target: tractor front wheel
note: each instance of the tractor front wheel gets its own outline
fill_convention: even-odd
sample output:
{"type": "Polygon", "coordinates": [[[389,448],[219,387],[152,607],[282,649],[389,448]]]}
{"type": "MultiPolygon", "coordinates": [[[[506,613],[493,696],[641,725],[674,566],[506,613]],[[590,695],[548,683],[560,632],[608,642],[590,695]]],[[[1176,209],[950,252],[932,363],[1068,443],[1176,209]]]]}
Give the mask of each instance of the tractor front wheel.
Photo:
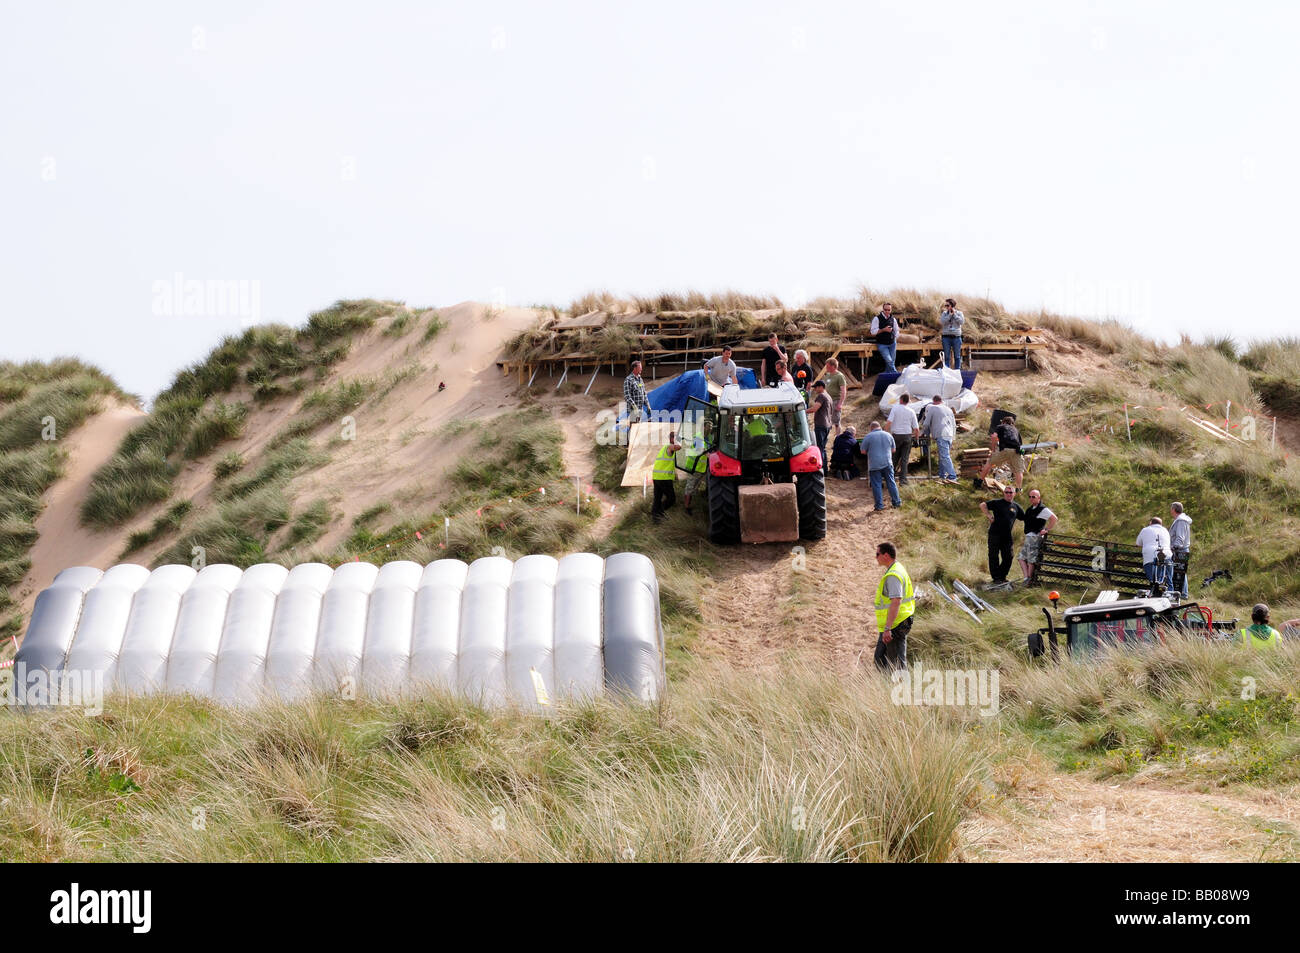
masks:
{"type": "Polygon", "coordinates": [[[827,518],[824,473],[819,470],[813,473],[801,473],[796,475],[796,484],[800,538],[807,540],[820,540],[825,537],[827,529],[827,518]]]}
{"type": "Polygon", "coordinates": [[[709,532],[710,540],[717,544],[734,544],[740,542],[740,524],[738,482],[729,478],[720,478],[709,475],[708,481],[709,521],[710,527],[709,532]]]}

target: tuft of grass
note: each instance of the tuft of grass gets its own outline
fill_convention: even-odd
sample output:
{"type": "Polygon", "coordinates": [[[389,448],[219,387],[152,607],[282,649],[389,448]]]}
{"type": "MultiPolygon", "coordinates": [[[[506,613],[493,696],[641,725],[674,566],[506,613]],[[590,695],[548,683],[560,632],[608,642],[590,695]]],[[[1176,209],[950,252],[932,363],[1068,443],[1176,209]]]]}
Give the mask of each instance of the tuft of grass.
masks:
{"type": "Polygon", "coordinates": [[[128,538],[123,557],[140,549],[156,541],[168,532],[178,530],[193,507],[192,500],[181,500],[173,505],[146,530],[133,532],[128,538]]]}
{"type": "Polygon", "coordinates": [[[214,477],[219,480],[224,479],[242,470],[246,463],[244,457],[236,451],[231,451],[223,456],[214,466],[214,477]]]}
{"type": "Polygon", "coordinates": [[[242,435],[248,409],[246,405],[239,403],[225,403],[219,400],[196,420],[184,450],[184,455],[188,460],[204,456],[223,442],[235,439],[242,435]]]}
{"type": "Polygon", "coordinates": [[[421,336],[421,343],[426,344],[432,341],[446,328],[447,324],[441,317],[437,311],[433,311],[429,316],[421,336]]]}
{"type": "Polygon", "coordinates": [[[313,542],[321,536],[334,517],[326,500],[318,499],[296,515],[290,525],[288,539],[290,545],[297,546],[313,542]]]}
{"type": "Polygon", "coordinates": [[[360,406],[375,392],[380,383],[371,378],[359,377],[340,381],[336,384],[315,390],[304,399],[298,415],[272,438],[270,446],[278,447],[316,431],[327,424],[339,422],[346,415],[360,406]]]}

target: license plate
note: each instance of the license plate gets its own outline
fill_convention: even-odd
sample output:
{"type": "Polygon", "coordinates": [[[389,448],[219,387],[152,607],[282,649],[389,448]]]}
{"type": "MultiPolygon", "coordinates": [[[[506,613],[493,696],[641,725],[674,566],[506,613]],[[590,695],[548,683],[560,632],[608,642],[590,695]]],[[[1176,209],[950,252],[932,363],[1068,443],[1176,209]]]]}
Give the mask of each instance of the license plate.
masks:
{"type": "Polygon", "coordinates": [[[758,415],[778,412],[778,406],[765,406],[763,407],[755,407],[745,409],[745,415],[758,415]]]}
{"type": "Polygon", "coordinates": [[[785,458],[781,457],[779,458],[767,458],[763,462],[776,463],[784,462],[785,458]]]}

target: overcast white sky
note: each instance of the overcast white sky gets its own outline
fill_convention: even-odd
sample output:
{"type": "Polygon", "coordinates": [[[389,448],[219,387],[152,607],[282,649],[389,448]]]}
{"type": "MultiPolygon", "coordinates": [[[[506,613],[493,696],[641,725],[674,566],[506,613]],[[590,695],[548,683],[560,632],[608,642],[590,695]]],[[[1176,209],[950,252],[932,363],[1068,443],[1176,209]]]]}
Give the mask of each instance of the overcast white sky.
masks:
{"type": "Polygon", "coordinates": [[[542,3],[64,3],[1,2],[0,51],[0,248],[6,311],[2,355],[12,360],[72,353],[97,363],[146,398],[249,317],[295,323],[340,297],[390,297],[425,306],[469,299],[561,304],[592,287],[632,293],[691,287],[777,293],[789,303],[818,294],[851,294],[859,282],[991,294],[1010,306],[1123,316],[1155,337],[1231,332],[1241,338],[1293,333],[1295,245],[1299,4],[1124,3],[542,3]],[[184,302],[160,303],[154,283],[244,281],[259,297],[239,314],[185,314],[184,302]]]}

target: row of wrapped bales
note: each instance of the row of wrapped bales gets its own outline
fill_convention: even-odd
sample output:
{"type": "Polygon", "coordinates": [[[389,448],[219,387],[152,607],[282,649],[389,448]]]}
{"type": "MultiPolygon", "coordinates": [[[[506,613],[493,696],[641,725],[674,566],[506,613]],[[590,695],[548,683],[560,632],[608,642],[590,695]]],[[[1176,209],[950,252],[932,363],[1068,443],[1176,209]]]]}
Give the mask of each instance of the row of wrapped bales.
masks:
{"type": "Polygon", "coordinates": [[[125,563],[103,571],[82,567],[64,570],[38,598],[15,662],[16,675],[35,672],[102,677],[104,692],[189,694],[234,704],[250,704],[269,697],[292,701],[314,692],[373,697],[409,696],[434,687],[452,690],[479,704],[535,707],[551,698],[581,698],[614,692],[653,702],[664,689],[664,661],[657,578],[648,557],[626,552],[605,558],[585,553],[561,558],[533,554],[514,561],[494,556],[471,563],[446,558],[423,566],[406,560],[379,566],[355,561],[334,569],[322,564],[233,566],[216,564],[200,570],[173,564],[153,570],[125,563]]]}

